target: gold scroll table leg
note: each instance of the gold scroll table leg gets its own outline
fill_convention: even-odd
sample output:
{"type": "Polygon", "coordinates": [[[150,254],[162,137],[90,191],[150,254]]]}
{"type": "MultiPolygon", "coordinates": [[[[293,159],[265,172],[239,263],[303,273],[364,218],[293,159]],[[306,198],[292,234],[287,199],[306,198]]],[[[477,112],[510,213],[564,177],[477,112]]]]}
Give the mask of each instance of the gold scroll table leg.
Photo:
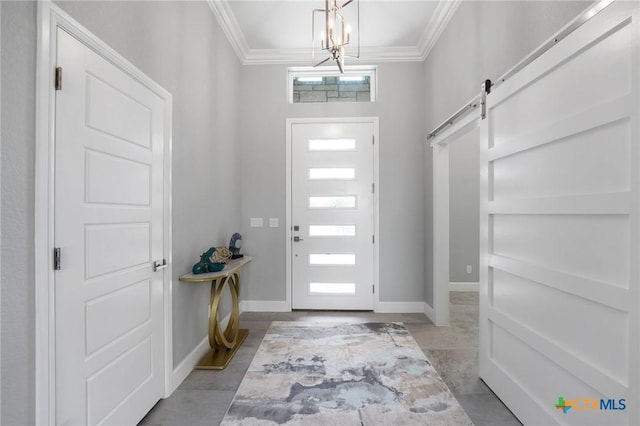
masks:
{"type": "Polygon", "coordinates": [[[239,328],[240,323],[239,316],[239,302],[238,297],[240,281],[238,273],[233,273],[226,277],[222,277],[212,281],[211,287],[210,306],[209,329],[209,342],[211,349],[200,361],[196,367],[198,369],[222,370],[227,366],[237,351],[248,335],[248,330],[239,328]],[[232,300],[232,310],[226,328],[222,332],[219,316],[220,306],[223,290],[226,285],[228,287],[232,300]]]}

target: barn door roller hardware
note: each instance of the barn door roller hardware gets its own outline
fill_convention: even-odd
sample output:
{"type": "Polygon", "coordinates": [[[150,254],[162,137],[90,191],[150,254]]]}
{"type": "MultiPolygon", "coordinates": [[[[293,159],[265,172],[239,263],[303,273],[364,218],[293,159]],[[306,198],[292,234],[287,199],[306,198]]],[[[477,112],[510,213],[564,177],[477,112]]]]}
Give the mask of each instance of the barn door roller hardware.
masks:
{"type": "Polygon", "coordinates": [[[574,31],[614,2],[614,0],[600,0],[595,3],[565,27],[548,40],[541,46],[526,57],[494,82],[487,80],[482,84],[482,93],[476,97],[427,135],[427,141],[433,138],[440,132],[457,121],[479,105],[481,106],[481,117],[483,120],[486,116],[486,95],[490,93],[492,89],[495,89],[507,80],[564,39],[574,31]]]}
{"type": "Polygon", "coordinates": [[[486,116],[486,96],[491,93],[491,90],[492,84],[491,80],[488,79],[483,82],[482,86],[481,99],[481,119],[485,120],[486,116]]]}
{"type": "Polygon", "coordinates": [[[441,124],[429,133],[427,135],[427,140],[433,139],[435,137],[443,130],[452,125],[462,117],[466,115],[471,111],[477,108],[480,104],[481,100],[481,96],[479,95],[475,97],[441,124]]]}

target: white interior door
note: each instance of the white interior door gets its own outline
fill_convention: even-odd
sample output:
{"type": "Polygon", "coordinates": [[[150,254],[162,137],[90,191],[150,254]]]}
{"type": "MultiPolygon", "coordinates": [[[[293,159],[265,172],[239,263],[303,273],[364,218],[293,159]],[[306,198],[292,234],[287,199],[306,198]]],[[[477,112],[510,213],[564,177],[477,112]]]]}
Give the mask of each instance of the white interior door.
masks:
{"type": "Polygon", "coordinates": [[[55,187],[55,245],[61,249],[61,269],[55,273],[55,328],[56,422],[60,424],[136,424],[164,393],[163,300],[163,270],[153,272],[152,261],[163,258],[163,195],[164,103],[158,96],[63,30],[58,29],[57,62],[63,71],[62,89],[56,92],[55,187]]]}
{"type": "Polygon", "coordinates": [[[374,260],[374,211],[373,207],[374,187],[374,161],[373,156],[374,122],[350,122],[292,123],[291,128],[291,166],[292,283],[292,308],[297,309],[338,309],[373,310],[374,260]]]}
{"type": "Polygon", "coordinates": [[[639,66],[640,42],[638,2],[614,2],[491,93],[487,99],[487,119],[482,122],[481,164],[482,168],[481,247],[480,375],[524,424],[640,424],[640,358],[639,354],[640,246],[639,199],[640,195],[639,66]]]}

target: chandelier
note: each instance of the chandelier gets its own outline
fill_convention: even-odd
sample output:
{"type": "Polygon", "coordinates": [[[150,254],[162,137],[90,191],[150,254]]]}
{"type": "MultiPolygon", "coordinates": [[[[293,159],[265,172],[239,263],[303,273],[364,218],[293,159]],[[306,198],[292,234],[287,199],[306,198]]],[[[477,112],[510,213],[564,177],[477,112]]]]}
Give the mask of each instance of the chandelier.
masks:
{"type": "Polygon", "coordinates": [[[348,0],[340,6],[337,0],[325,0],[325,9],[314,9],[312,13],[312,60],[314,68],[330,60],[334,60],[342,74],[344,71],[344,58],[359,58],[360,54],[359,18],[360,18],[359,0],[348,0]],[[353,3],[356,5],[356,24],[357,28],[356,32],[357,52],[355,56],[345,55],[345,47],[350,45],[352,29],[345,19],[343,9],[353,3]],[[321,32],[320,37],[320,49],[328,53],[328,57],[316,63],[316,33],[315,28],[316,14],[324,14],[324,28],[321,32]]]}

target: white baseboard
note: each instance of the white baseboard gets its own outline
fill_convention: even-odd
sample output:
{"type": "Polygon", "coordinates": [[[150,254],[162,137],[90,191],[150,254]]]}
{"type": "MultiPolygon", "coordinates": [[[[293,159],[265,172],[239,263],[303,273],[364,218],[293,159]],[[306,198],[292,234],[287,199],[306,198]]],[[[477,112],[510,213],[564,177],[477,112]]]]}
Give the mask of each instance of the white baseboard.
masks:
{"type": "Polygon", "coordinates": [[[455,291],[479,292],[479,282],[450,282],[448,287],[450,292],[455,291]]]}
{"type": "Polygon", "coordinates": [[[425,302],[379,302],[375,311],[377,313],[424,313],[425,309],[425,302]]]}
{"type": "Polygon", "coordinates": [[[424,303],[424,313],[435,325],[435,312],[433,308],[426,303],[424,303]]]}
{"type": "Polygon", "coordinates": [[[260,301],[242,300],[239,304],[240,312],[290,312],[291,308],[290,304],[286,301],[260,301]]]}
{"type": "MultiPolygon", "coordinates": [[[[191,372],[206,353],[210,349],[208,337],[205,337],[180,363],[173,371],[171,391],[175,391],[178,387],[191,372]]],[[[240,301],[239,306],[240,312],[250,311],[257,312],[291,312],[290,305],[285,301],[240,301]]],[[[221,321],[224,325],[229,318],[230,314],[221,321]]]]}
{"type": "Polygon", "coordinates": [[[193,349],[173,371],[172,380],[172,392],[176,390],[178,387],[193,370],[200,360],[208,351],[210,349],[208,336],[193,349]]]}
{"type": "MultiPolygon", "coordinates": [[[[179,386],[194,369],[202,357],[210,350],[209,340],[208,335],[193,349],[173,371],[172,380],[172,394],[179,386]]],[[[221,324],[227,324],[227,322],[230,318],[231,314],[230,313],[225,316],[221,322],[221,324]]]]}
{"type": "MultiPolygon", "coordinates": [[[[285,301],[257,301],[245,300],[240,302],[240,312],[290,312],[292,307],[285,301]]],[[[377,313],[426,313],[425,302],[379,302],[375,311],[377,313]]]]}

